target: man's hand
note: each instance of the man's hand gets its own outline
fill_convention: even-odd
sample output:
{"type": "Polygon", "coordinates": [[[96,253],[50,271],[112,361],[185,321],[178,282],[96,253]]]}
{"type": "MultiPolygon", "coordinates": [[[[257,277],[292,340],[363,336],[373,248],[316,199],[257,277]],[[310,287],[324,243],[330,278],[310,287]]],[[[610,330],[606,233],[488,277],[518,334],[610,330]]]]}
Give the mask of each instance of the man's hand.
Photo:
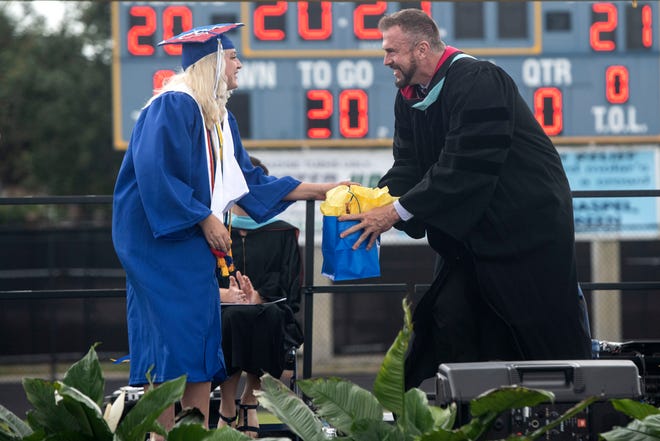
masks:
{"type": "Polygon", "coordinates": [[[248,299],[246,294],[241,290],[237,281],[234,276],[229,276],[229,288],[227,289],[221,288],[220,291],[221,302],[226,303],[248,303],[248,299]]]}
{"type": "Polygon", "coordinates": [[[343,238],[357,231],[363,230],[362,234],[354,244],[352,248],[356,250],[365,240],[369,239],[366,249],[371,249],[376,242],[379,235],[391,228],[400,218],[393,205],[391,204],[385,206],[376,208],[364,213],[343,215],[339,217],[338,221],[356,220],[360,222],[341,233],[340,237],[343,238]]]}
{"type": "Polygon", "coordinates": [[[230,250],[231,244],[231,238],[229,233],[222,221],[212,214],[199,223],[207,242],[211,248],[222,251],[226,253],[230,250]]]}
{"type": "Polygon", "coordinates": [[[260,304],[264,302],[258,292],[253,286],[248,276],[244,275],[238,270],[236,273],[236,278],[241,289],[245,294],[247,298],[247,302],[251,304],[260,304]]]}

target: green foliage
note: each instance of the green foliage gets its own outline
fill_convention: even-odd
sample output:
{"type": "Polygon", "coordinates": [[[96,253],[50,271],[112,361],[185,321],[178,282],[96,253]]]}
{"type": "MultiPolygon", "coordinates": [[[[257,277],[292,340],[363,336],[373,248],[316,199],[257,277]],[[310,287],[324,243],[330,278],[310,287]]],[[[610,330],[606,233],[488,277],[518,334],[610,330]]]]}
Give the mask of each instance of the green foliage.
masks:
{"type": "Polygon", "coordinates": [[[0,405],[0,440],[18,440],[30,435],[34,432],[28,425],[7,409],[4,406],[0,405]]]}
{"type": "Polygon", "coordinates": [[[404,325],[386,354],[373,386],[375,397],[382,403],[384,407],[393,413],[401,416],[405,418],[406,407],[404,405],[405,383],[404,385],[404,362],[412,332],[412,321],[410,307],[404,300],[403,304],[404,314],[404,325]]]}
{"type": "Polygon", "coordinates": [[[112,124],[110,2],[78,2],[66,4],[68,14],[58,29],[48,30],[36,8],[26,1],[22,6],[22,17],[10,15],[8,8],[0,7],[0,75],[0,193],[9,192],[13,195],[32,194],[64,195],[69,194],[110,194],[123,153],[114,150],[112,139],[112,124]]]}
{"type": "Polygon", "coordinates": [[[283,384],[266,373],[262,378],[262,382],[261,387],[263,392],[256,392],[259,396],[259,400],[260,404],[270,411],[290,428],[296,434],[306,441],[320,441],[325,439],[322,430],[323,425],[321,421],[307,405],[288,388],[283,384]]]}
{"type": "Polygon", "coordinates": [[[608,441],[643,441],[660,440],[660,409],[654,407],[646,403],[642,403],[627,399],[619,399],[617,400],[611,400],[613,408],[634,419],[625,427],[617,427],[610,431],[601,434],[600,437],[608,441]]]}
{"type": "Polygon", "coordinates": [[[249,437],[229,427],[210,431],[202,426],[203,416],[197,409],[186,409],[178,415],[175,427],[167,432],[156,420],[165,409],[182,398],[186,382],[185,376],[165,382],[154,388],[150,388],[136,404],[121,420],[114,430],[115,425],[109,425],[101,410],[103,398],[104,382],[99,361],[93,345],[83,358],[68,369],[62,381],[49,381],[25,377],[23,384],[26,395],[33,408],[28,412],[27,423],[0,405],[0,441],[144,441],[148,432],[156,432],[173,441],[249,441],[249,437]]]}
{"type": "MultiPolygon", "coordinates": [[[[324,428],[330,426],[338,431],[338,438],[359,441],[455,441],[478,440],[487,432],[498,415],[514,408],[529,407],[554,400],[554,395],[549,392],[517,387],[504,387],[484,393],[470,402],[471,421],[460,427],[454,429],[457,411],[453,404],[443,408],[430,405],[424,392],[416,388],[406,391],[404,384],[404,361],[412,330],[411,312],[408,303],[403,300],[404,326],[388,351],[375,381],[373,394],[349,382],[336,378],[300,380],[298,384],[303,393],[311,400],[314,410],[277,380],[267,375],[262,378],[262,390],[257,393],[260,404],[273,413],[304,441],[319,441],[325,439],[324,428]],[[389,410],[396,416],[392,422],[384,421],[384,410],[389,410]]],[[[547,432],[584,409],[597,398],[592,398],[579,403],[556,420],[526,436],[510,436],[508,440],[529,441],[545,436],[547,432]]]]}
{"type": "Polygon", "coordinates": [[[86,356],[71,366],[66,372],[64,376],[63,383],[71,387],[76,389],[91,399],[98,407],[102,406],[104,396],[105,382],[103,377],[99,360],[95,350],[98,343],[91,347],[86,356]]]}

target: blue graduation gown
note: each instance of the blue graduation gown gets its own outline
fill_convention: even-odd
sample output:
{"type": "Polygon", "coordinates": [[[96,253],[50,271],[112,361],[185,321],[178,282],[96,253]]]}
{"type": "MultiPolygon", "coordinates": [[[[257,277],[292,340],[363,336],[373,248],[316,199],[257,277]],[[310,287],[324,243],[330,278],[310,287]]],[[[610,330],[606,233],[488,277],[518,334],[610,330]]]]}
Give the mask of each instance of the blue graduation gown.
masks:
{"type": "MultiPolygon", "coordinates": [[[[223,381],[226,375],[221,342],[220,304],[218,283],[215,275],[216,263],[198,223],[211,214],[211,193],[206,152],[206,132],[199,107],[191,96],[183,92],[166,92],[152,101],[141,113],[132,134],[115,186],[113,205],[113,244],[127,275],[127,319],[131,364],[129,385],[147,384],[146,373],[153,366],[151,377],[158,383],[186,374],[189,382],[223,381]]],[[[234,154],[243,172],[250,192],[238,202],[258,223],[282,212],[292,202],[281,199],[301,183],[291,177],[277,178],[264,175],[262,169],[253,167],[242,145],[235,117],[230,114],[228,119],[234,140],[234,154]]]]}

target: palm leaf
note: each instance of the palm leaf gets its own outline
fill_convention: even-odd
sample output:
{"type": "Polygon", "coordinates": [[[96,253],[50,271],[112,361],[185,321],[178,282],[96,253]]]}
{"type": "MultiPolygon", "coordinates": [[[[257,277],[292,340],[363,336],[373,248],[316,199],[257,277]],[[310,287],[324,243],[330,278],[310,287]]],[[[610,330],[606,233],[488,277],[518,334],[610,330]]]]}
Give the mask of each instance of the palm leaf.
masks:
{"type": "MultiPolygon", "coordinates": [[[[223,426],[223,427],[210,432],[206,438],[204,438],[204,441],[251,441],[251,438],[244,434],[228,426],[223,426]]],[[[171,438],[168,437],[168,441],[172,441],[171,438]]],[[[269,438],[260,439],[264,441],[269,438]]]]}
{"type": "Polygon", "coordinates": [[[660,413],[660,409],[657,408],[649,404],[629,399],[612,399],[610,401],[614,408],[619,411],[632,418],[642,420],[648,416],[660,413]]]}
{"type": "Polygon", "coordinates": [[[337,378],[328,379],[300,380],[297,384],[305,395],[311,398],[317,408],[316,412],[320,417],[325,419],[333,426],[345,434],[350,434],[353,421],[361,419],[383,421],[383,409],[374,396],[368,391],[350,382],[337,378]]]}
{"type": "Polygon", "coordinates": [[[412,324],[410,308],[406,298],[402,303],[404,314],[404,325],[386,355],[375,380],[373,389],[376,397],[383,407],[392,412],[400,417],[404,416],[404,394],[405,390],[404,375],[404,362],[412,331],[412,324]]]}
{"type": "Polygon", "coordinates": [[[473,417],[478,417],[492,412],[499,413],[512,409],[526,407],[532,407],[545,402],[554,402],[554,395],[552,392],[527,388],[518,386],[505,386],[487,391],[481,394],[470,402],[470,411],[473,417]]]}
{"type": "Polygon", "coordinates": [[[660,415],[651,415],[641,420],[634,420],[625,427],[618,427],[610,431],[600,434],[600,436],[607,441],[656,441],[660,440],[660,415]]]}
{"type": "Polygon", "coordinates": [[[469,423],[461,427],[459,431],[464,433],[471,439],[477,439],[490,428],[495,419],[503,412],[515,408],[532,407],[544,402],[554,401],[554,394],[550,392],[546,391],[531,389],[517,386],[503,386],[503,387],[487,391],[481,394],[470,402],[470,410],[472,417],[469,423]]]}
{"type": "Polygon", "coordinates": [[[350,439],[362,441],[398,441],[404,439],[403,433],[398,425],[388,424],[381,421],[373,420],[358,420],[354,422],[353,430],[353,434],[350,439]]]}
{"type": "Polygon", "coordinates": [[[407,391],[404,396],[405,408],[405,416],[397,420],[397,424],[404,425],[404,432],[413,436],[418,436],[424,433],[432,431],[436,428],[434,418],[428,405],[428,401],[424,392],[416,388],[407,391]]]}
{"type": "Polygon", "coordinates": [[[456,403],[452,403],[445,408],[434,406],[430,406],[429,408],[432,414],[434,421],[434,429],[442,429],[449,430],[453,428],[456,420],[457,412],[457,407],[456,403]]]}
{"type": "Polygon", "coordinates": [[[474,438],[469,438],[464,432],[460,431],[455,431],[444,429],[438,429],[435,431],[430,433],[424,434],[417,439],[417,441],[470,441],[474,438]]]}
{"type": "Polygon", "coordinates": [[[168,432],[167,441],[199,441],[206,440],[209,436],[209,432],[201,424],[195,423],[192,424],[184,423],[173,428],[168,432]]]}
{"type": "Polygon", "coordinates": [[[7,439],[21,439],[33,433],[32,429],[22,420],[2,405],[0,405],[0,440],[2,440],[4,435],[7,439]]]}
{"type": "Polygon", "coordinates": [[[261,391],[255,391],[255,394],[258,398],[260,404],[276,416],[304,441],[323,441],[325,438],[323,434],[321,422],[307,405],[289,389],[279,381],[266,373],[261,379],[261,391]]]}
{"type": "Polygon", "coordinates": [[[536,430],[531,434],[529,435],[529,439],[538,439],[549,433],[553,429],[561,424],[565,421],[571,419],[584,410],[598,399],[598,397],[591,397],[583,400],[573,406],[565,412],[558,418],[542,427],[536,430]]]}

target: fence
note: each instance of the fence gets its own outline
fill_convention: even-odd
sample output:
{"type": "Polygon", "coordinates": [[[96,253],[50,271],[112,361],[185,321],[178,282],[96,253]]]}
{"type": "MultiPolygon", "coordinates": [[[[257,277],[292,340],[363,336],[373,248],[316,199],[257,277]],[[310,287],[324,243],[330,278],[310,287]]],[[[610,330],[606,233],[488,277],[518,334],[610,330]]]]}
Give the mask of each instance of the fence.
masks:
{"type": "MultiPolygon", "coordinates": [[[[303,287],[304,299],[304,313],[303,317],[306,343],[303,353],[303,363],[302,376],[307,379],[313,375],[314,333],[314,299],[317,294],[362,293],[373,291],[384,293],[419,296],[429,287],[425,284],[393,283],[338,285],[323,286],[315,283],[314,279],[315,271],[314,233],[315,207],[314,201],[306,201],[306,212],[304,263],[305,270],[303,287]]],[[[0,291],[0,301],[21,300],[32,300],[40,302],[57,299],[99,299],[103,298],[120,299],[125,297],[125,288],[99,288],[93,287],[82,289],[33,289],[29,290],[13,289],[0,291]]],[[[48,196],[40,197],[0,198],[0,206],[37,205],[69,205],[110,204],[113,199],[109,196],[48,196]]],[[[660,281],[630,281],[626,282],[603,280],[604,281],[580,282],[583,290],[594,294],[611,292],[651,290],[660,290],[660,281]]],[[[573,191],[574,198],[633,197],[660,197],[660,190],[626,190],[624,191],[573,191]]],[[[591,325],[598,326],[599,322],[611,319],[599,317],[598,306],[600,294],[592,296],[595,313],[591,325]]],[[[55,362],[63,356],[51,350],[47,357],[54,369],[55,362]]],[[[95,277],[94,270],[82,270],[89,277],[95,277]]],[[[57,323],[49,323],[49,330],[56,332],[57,323]]],[[[40,361],[36,355],[30,361],[40,361]]],[[[618,298],[609,302],[615,305],[618,298]]]]}

